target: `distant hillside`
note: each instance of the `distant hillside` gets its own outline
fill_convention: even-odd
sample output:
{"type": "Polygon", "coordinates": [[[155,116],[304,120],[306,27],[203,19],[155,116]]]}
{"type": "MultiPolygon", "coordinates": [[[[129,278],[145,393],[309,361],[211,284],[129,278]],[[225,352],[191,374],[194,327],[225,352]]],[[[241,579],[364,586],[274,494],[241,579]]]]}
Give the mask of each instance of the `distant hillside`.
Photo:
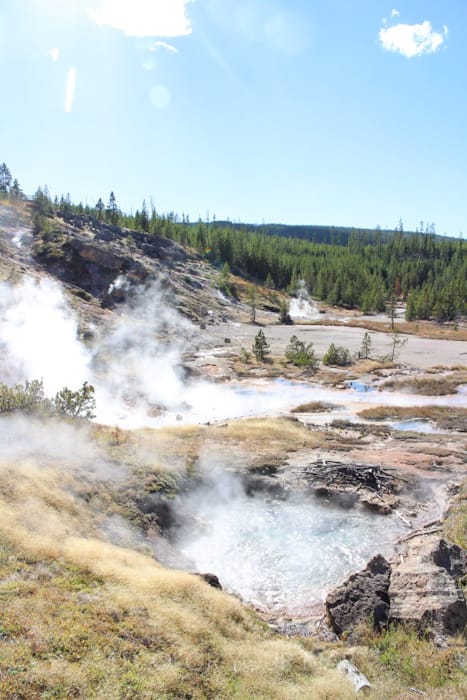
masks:
{"type": "MultiPolygon", "coordinates": [[[[365,313],[380,312],[394,307],[396,300],[406,302],[406,319],[413,320],[455,321],[467,315],[467,243],[460,239],[435,235],[433,225],[423,226],[424,232],[405,232],[401,221],[395,231],[326,226],[291,226],[279,224],[253,225],[226,221],[192,222],[173,213],[161,215],[152,206],[149,210],[144,202],[140,210],[127,214],[121,211],[112,192],[106,207],[101,198],[94,207],[73,204],[69,197],[51,200],[47,192],[39,189],[33,198],[36,257],[42,259],[52,257],[48,264],[54,264],[57,240],[64,234],[50,222],[59,217],[65,226],[80,222],[92,231],[107,226],[112,230],[114,244],[126,241],[134,246],[123,251],[130,261],[142,253],[151,257],[150,250],[165,238],[180,245],[188,255],[198,254],[198,263],[207,262],[225,271],[224,288],[228,289],[230,271],[266,288],[285,291],[291,294],[307,293],[317,300],[350,309],[359,309],[365,313]]],[[[187,295],[197,307],[192,286],[187,295]]],[[[186,288],[192,281],[188,273],[183,280],[186,288]]],[[[101,248],[105,241],[98,237],[101,248]]],[[[195,307],[192,315],[197,316],[195,307]]]]}
{"type": "MultiPolygon", "coordinates": [[[[374,244],[380,242],[387,243],[402,231],[376,228],[370,229],[347,226],[317,225],[295,225],[268,223],[259,224],[237,223],[221,220],[213,223],[213,225],[244,231],[250,231],[271,236],[276,236],[306,240],[315,243],[343,246],[347,246],[352,238],[356,239],[364,244],[374,244]]],[[[457,240],[453,237],[448,237],[435,234],[432,229],[421,233],[443,240],[457,240]]],[[[410,236],[419,235],[419,231],[403,231],[403,235],[410,236]]]]}

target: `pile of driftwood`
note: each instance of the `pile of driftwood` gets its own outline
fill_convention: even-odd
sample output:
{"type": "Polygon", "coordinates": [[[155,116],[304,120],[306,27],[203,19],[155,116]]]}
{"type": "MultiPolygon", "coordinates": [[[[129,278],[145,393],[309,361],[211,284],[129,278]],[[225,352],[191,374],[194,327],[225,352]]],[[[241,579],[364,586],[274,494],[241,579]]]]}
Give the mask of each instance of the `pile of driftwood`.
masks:
{"type": "Polygon", "coordinates": [[[315,494],[321,496],[336,496],[342,500],[342,494],[345,494],[344,500],[361,497],[360,501],[373,509],[378,504],[376,508],[380,513],[386,514],[392,511],[408,528],[413,526],[396,508],[398,499],[396,495],[402,488],[402,482],[408,481],[399,475],[394,475],[389,468],[384,469],[376,465],[365,465],[353,463],[345,463],[322,459],[306,466],[303,471],[307,478],[313,483],[315,494]]]}
{"type": "Polygon", "coordinates": [[[400,476],[397,477],[388,470],[376,465],[365,465],[354,463],[345,463],[321,459],[307,465],[304,469],[304,473],[314,482],[327,487],[348,487],[364,488],[377,493],[394,493],[400,489],[400,476]]]}

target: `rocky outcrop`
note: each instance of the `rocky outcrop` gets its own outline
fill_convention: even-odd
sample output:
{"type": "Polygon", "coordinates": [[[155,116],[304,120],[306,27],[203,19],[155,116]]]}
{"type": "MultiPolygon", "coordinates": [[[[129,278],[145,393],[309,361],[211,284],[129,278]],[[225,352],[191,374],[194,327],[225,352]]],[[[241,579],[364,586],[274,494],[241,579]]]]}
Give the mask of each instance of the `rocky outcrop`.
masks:
{"type": "Polygon", "coordinates": [[[221,298],[213,283],[217,272],[195,252],[186,249],[174,241],[158,236],[117,227],[84,215],[71,215],[63,219],[56,217],[51,220],[51,229],[35,235],[32,250],[34,261],[66,285],[72,287],[74,295],[81,290],[86,294],[81,299],[90,300],[104,309],[114,309],[141,287],[155,284],[170,296],[171,304],[184,315],[195,321],[208,323],[225,322],[230,303],[221,298]]]}
{"type": "Polygon", "coordinates": [[[388,593],[390,600],[390,622],[409,624],[422,632],[430,630],[442,635],[449,635],[462,632],[467,624],[467,612],[466,599],[456,579],[465,574],[465,552],[455,545],[449,544],[445,541],[430,537],[419,537],[410,542],[405,554],[397,564],[393,566],[388,593]]]}
{"type": "Polygon", "coordinates": [[[329,594],[326,601],[326,608],[329,621],[334,631],[339,635],[352,630],[357,625],[371,620],[374,628],[379,629],[387,622],[389,613],[389,603],[388,592],[391,569],[390,565],[381,555],[377,555],[368,564],[364,570],[353,575],[342,585],[329,594]]]}
{"type": "Polygon", "coordinates": [[[334,631],[340,635],[347,631],[352,631],[358,624],[372,620],[375,629],[389,623],[409,625],[422,633],[432,632],[437,635],[445,636],[464,632],[467,624],[467,603],[458,581],[465,579],[467,571],[467,552],[459,547],[435,536],[421,534],[406,543],[405,551],[398,561],[391,564],[380,556],[373,558],[364,570],[352,576],[341,586],[328,595],[326,606],[329,622],[334,631]]]}

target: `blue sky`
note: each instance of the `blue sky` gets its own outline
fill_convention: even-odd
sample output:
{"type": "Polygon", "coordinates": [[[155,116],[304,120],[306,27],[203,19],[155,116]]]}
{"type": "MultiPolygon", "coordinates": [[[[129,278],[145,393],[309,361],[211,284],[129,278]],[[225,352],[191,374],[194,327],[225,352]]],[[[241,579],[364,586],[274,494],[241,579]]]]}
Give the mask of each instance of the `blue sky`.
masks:
{"type": "Polygon", "coordinates": [[[70,192],[72,199],[94,204],[101,195],[106,203],[112,189],[122,209],[135,209],[152,198],[158,211],[244,221],[394,227],[401,218],[406,229],[415,229],[421,221],[435,223],[437,232],[455,235],[467,231],[467,3],[463,0],[394,0],[394,4],[375,0],[53,0],[2,0],[0,7],[0,64],[2,92],[0,161],[5,161],[28,194],[46,183],[52,194],[70,192]]]}

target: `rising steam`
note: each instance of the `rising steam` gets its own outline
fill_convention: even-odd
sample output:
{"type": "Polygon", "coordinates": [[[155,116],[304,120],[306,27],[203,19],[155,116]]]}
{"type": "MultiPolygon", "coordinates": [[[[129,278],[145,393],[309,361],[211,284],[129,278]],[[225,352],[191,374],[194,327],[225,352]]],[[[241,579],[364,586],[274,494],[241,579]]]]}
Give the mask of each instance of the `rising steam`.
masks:
{"type": "Polygon", "coordinates": [[[15,286],[4,282],[0,284],[0,348],[2,355],[0,366],[0,381],[10,384],[38,378],[44,380],[44,388],[48,394],[53,394],[65,386],[76,389],[89,377],[90,354],[78,340],[78,324],[66,303],[59,286],[56,282],[46,279],[36,281],[31,278],[25,278],[22,284],[15,286]]]}
{"type": "Polygon", "coordinates": [[[319,312],[316,305],[309,296],[306,288],[306,284],[304,280],[300,280],[297,286],[296,297],[291,300],[289,310],[290,317],[295,320],[311,320],[319,317],[319,312]]]}
{"type": "Polygon", "coordinates": [[[360,403],[396,405],[454,405],[463,401],[463,397],[429,397],[381,391],[361,393],[351,388],[338,390],[280,380],[220,385],[197,378],[188,378],[183,366],[183,355],[191,346],[197,329],[174,309],[159,285],[131,286],[128,280],[119,276],[110,287],[125,291],[127,301],[118,308],[112,326],[96,331],[94,340],[86,346],[79,338],[77,321],[66,301],[59,285],[55,281],[25,278],[21,285],[0,284],[0,381],[10,384],[33,379],[42,379],[47,394],[52,395],[65,386],[77,391],[85,380],[94,385],[97,404],[97,421],[126,428],[173,424],[179,421],[197,423],[252,416],[276,414],[306,401],[345,402],[347,407],[339,417],[351,420],[360,403]]]}

